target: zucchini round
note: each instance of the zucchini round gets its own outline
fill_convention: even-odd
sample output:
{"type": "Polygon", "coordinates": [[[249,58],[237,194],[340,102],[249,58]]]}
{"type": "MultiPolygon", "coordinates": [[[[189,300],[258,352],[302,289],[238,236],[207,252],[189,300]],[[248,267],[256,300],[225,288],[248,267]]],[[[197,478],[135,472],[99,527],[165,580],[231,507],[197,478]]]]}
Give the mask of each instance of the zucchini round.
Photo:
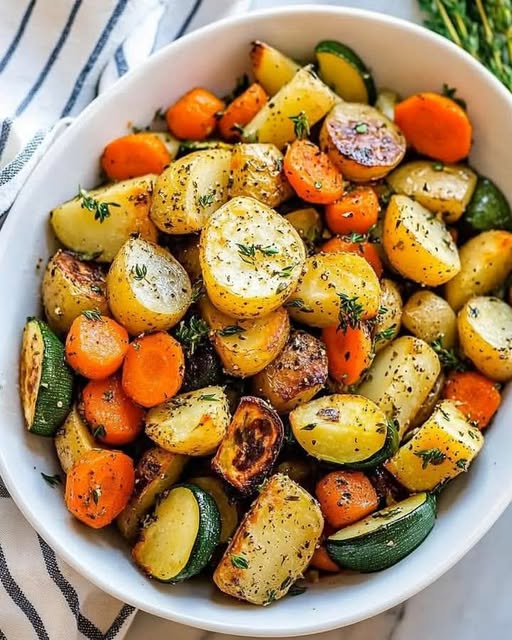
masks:
{"type": "Polygon", "coordinates": [[[428,535],[434,526],[436,515],[436,501],[434,496],[426,493],[418,493],[398,503],[377,512],[352,525],[345,527],[327,539],[326,547],[330,558],[341,567],[365,573],[383,570],[397,563],[418,547],[428,535]]]}
{"type": "Polygon", "coordinates": [[[52,436],[64,421],[71,407],[73,386],[73,375],[65,360],[64,346],[46,323],[35,318],[29,318],[26,324],[23,335],[20,365],[20,394],[26,425],[29,431],[40,436],[52,436]]]}
{"type": "Polygon", "coordinates": [[[321,78],[334,92],[345,100],[351,102],[368,103],[373,104],[376,99],[376,88],[371,73],[359,56],[349,47],[336,41],[327,40],[319,43],[315,48],[315,52],[319,67],[319,74],[321,78]]]}
{"type": "Polygon", "coordinates": [[[214,500],[218,508],[221,522],[220,540],[220,544],[227,543],[232,536],[238,524],[238,510],[235,503],[230,498],[222,481],[218,478],[211,476],[190,478],[190,483],[197,486],[207,492],[214,500]]]}
{"type": "Polygon", "coordinates": [[[509,204],[501,190],[488,178],[481,176],[478,179],[475,191],[464,215],[464,219],[475,231],[483,231],[491,229],[503,229],[512,231],[512,212],[509,204]]]}
{"type": "Polygon", "coordinates": [[[183,581],[201,572],[207,564],[219,542],[221,526],[219,511],[213,498],[206,491],[192,484],[181,484],[174,487],[161,498],[148,525],[143,528],[139,539],[132,552],[133,559],[147,574],[162,582],[174,583],[183,581]]]}

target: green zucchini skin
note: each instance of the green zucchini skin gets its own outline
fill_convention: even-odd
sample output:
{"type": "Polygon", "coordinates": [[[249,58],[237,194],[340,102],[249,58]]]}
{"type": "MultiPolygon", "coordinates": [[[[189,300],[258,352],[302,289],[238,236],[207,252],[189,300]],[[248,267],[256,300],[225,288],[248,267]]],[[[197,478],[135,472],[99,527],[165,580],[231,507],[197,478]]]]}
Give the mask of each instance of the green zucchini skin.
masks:
{"type": "Polygon", "coordinates": [[[388,522],[383,521],[382,526],[370,533],[342,541],[334,541],[327,538],[326,547],[327,551],[332,560],[343,568],[364,573],[376,572],[390,567],[399,562],[417,548],[430,533],[435,523],[436,513],[436,500],[434,496],[429,494],[423,503],[413,511],[396,520],[388,522]]]}
{"type": "Polygon", "coordinates": [[[395,454],[399,447],[400,442],[399,435],[396,425],[393,421],[389,421],[387,427],[386,440],[381,450],[365,460],[348,464],[338,465],[342,468],[357,470],[367,470],[372,469],[384,463],[384,462],[395,454]]]}
{"type": "MultiPolygon", "coordinates": [[[[52,436],[62,424],[66,418],[72,405],[73,387],[73,375],[72,371],[65,361],[65,351],[64,346],[59,339],[51,330],[47,324],[41,320],[34,318],[29,318],[26,324],[35,323],[42,340],[44,346],[40,365],[42,369],[33,419],[31,424],[26,425],[29,431],[39,436],[48,437],[52,436]]],[[[29,367],[37,366],[38,362],[30,362],[25,365],[29,367]]],[[[21,354],[23,358],[27,354],[21,354]]]]}
{"type": "Polygon", "coordinates": [[[207,565],[220,541],[221,521],[218,508],[212,496],[204,490],[193,484],[183,483],[182,484],[174,485],[173,488],[182,487],[189,489],[194,495],[199,507],[200,518],[198,534],[188,562],[181,572],[169,581],[171,583],[181,582],[190,578],[201,572],[207,565]]]}
{"type": "Polygon", "coordinates": [[[475,231],[484,231],[492,229],[501,229],[512,231],[512,212],[510,206],[501,190],[488,178],[481,176],[478,179],[474,193],[464,215],[464,219],[475,231]]]}

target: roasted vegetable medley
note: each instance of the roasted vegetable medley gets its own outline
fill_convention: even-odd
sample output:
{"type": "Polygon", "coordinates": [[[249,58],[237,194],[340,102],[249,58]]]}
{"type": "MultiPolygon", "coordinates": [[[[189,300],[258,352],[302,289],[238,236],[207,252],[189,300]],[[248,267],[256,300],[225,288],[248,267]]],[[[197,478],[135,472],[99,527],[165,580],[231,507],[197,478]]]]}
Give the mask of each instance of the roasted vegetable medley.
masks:
{"type": "Polygon", "coordinates": [[[512,378],[512,213],[499,187],[468,164],[472,138],[470,95],[467,110],[449,88],[402,97],[387,89],[378,91],[370,71],[355,52],[337,41],[320,42],[310,64],[302,66],[264,42],[253,43],[250,55],[254,83],[244,76],[231,95],[221,98],[204,88],[192,88],[145,128],[109,142],[99,159],[106,182],[54,208],[49,218],[60,247],[48,262],[41,286],[45,319],[28,319],[23,334],[20,374],[21,401],[29,432],[52,438],[65,478],[65,502],[70,513],[91,528],[116,524],[143,573],[173,584],[204,572],[225,593],[261,606],[304,591],[304,583],[326,572],[382,570],[402,560],[426,538],[435,524],[437,497],[446,483],[468,470],[484,444],[484,434],[500,404],[502,385],[512,378]]]}

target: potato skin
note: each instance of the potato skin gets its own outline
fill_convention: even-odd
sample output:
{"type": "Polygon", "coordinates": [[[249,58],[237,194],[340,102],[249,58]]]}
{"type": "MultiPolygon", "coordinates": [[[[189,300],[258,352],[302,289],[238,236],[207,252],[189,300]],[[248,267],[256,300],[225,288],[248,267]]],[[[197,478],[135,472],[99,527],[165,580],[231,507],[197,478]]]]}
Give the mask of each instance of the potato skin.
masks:
{"type": "Polygon", "coordinates": [[[512,378],[512,308],[505,302],[498,298],[481,296],[472,298],[466,303],[459,313],[457,319],[460,343],[465,354],[474,364],[479,371],[488,377],[499,382],[506,382],[512,378]]]}
{"type": "Polygon", "coordinates": [[[402,317],[402,323],[412,334],[428,343],[432,342],[441,337],[444,347],[450,347],[454,345],[457,334],[457,328],[456,315],[446,300],[430,291],[425,290],[414,293],[404,305],[402,317]]]}
{"type": "Polygon", "coordinates": [[[112,314],[127,330],[131,335],[158,330],[166,330],[178,323],[187,310],[191,302],[191,284],[187,273],[174,257],[164,248],[140,238],[132,238],[126,242],[116,256],[107,276],[107,298],[112,314]]]}
{"type": "Polygon", "coordinates": [[[300,404],[307,402],[313,398],[323,386],[327,380],[328,370],[327,356],[324,344],[312,335],[303,331],[292,331],[287,343],[279,355],[262,371],[253,378],[252,387],[254,393],[267,399],[279,413],[287,413],[300,404]]]}
{"type": "Polygon", "coordinates": [[[44,310],[50,326],[55,332],[62,333],[68,331],[74,319],[79,316],[82,311],[89,309],[96,309],[103,315],[110,315],[106,297],[105,273],[100,265],[80,260],[72,253],[59,249],[50,260],[46,268],[42,284],[42,295],[44,310]]]}
{"type": "Polygon", "coordinates": [[[290,327],[289,317],[287,311],[282,307],[262,318],[236,321],[219,311],[204,295],[199,303],[202,316],[212,330],[210,338],[226,372],[231,375],[242,378],[254,375],[264,369],[279,353],[286,343],[289,335],[290,327]],[[223,331],[239,327],[240,332],[229,335],[222,335],[223,331]]]}
{"type": "Polygon", "coordinates": [[[458,311],[470,297],[486,295],[500,286],[512,270],[512,232],[497,230],[489,230],[481,233],[467,241],[459,250],[461,268],[458,274],[446,284],[445,293],[447,301],[454,310],[458,311]]]}
{"type": "Polygon", "coordinates": [[[399,164],[405,155],[406,145],[404,136],[395,124],[375,108],[364,104],[343,102],[334,106],[325,119],[320,134],[320,145],[323,151],[327,153],[332,161],[346,179],[358,182],[364,182],[382,178],[399,164]]]}

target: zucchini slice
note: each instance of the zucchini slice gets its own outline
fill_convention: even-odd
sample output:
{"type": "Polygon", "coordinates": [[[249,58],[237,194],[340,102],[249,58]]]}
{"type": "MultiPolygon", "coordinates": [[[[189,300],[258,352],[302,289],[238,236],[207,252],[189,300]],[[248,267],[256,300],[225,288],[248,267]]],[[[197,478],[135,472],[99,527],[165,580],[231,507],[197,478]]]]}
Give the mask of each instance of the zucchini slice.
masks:
{"type": "Polygon", "coordinates": [[[349,47],[336,41],[327,40],[319,43],[315,48],[315,52],[319,67],[320,78],[338,95],[346,101],[370,104],[374,103],[376,99],[376,89],[371,73],[359,56],[349,47]]]}
{"type": "Polygon", "coordinates": [[[264,479],[273,466],[279,453],[284,437],[284,429],[282,421],[276,412],[261,398],[246,396],[241,399],[227,432],[212,462],[212,468],[228,482],[243,494],[248,495],[254,492],[258,486],[264,479]]]}
{"type": "Polygon", "coordinates": [[[71,407],[73,384],[73,375],[65,360],[64,346],[44,321],[33,318],[27,320],[23,334],[20,367],[20,394],[26,425],[29,431],[35,434],[43,436],[52,436],[65,419],[71,407]]]}
{"type": "Polygon", "coordinates": [[[219,511],[221,523],[220,540],[220,544],[227,543],[232,536],[238,524],[238,510],[235,504],[226,491],[224,483],[218,478],[210,476],[190,478],[190,483],[196,485],[211,495],[215,502],[219,511]]]}
{"type": "Polygon", "coordinates": [[[198,574],[208,563],[219,541],[220,531],[220,516],[214,500],[207,492],[194,485],[182,484],[174,487],[162,497],[154,512],[151,522],[143,528],[139,540],[133,549],[132,554],[135,563],[141,567],[144,572],[162,582],[180,582],[198,574]]]}
{"type": "Polygon", "coordinates": [[[341,567],[365,573],[385,569],[397,563],[418,547],[428,535],[434,526],[436,515],[436,501],[434,496],[424,493],[418,493],[398,503],[377,512],[352,525],[345,527],[327,539],[326,547],[330,558],[341,567]]]}
{"type": "Polygon", "coordinates": [[[74,405],[63,424],[58,430],[55,435],[54,442],[58,459],[63,470],[66,474],[82,456],[88,450],[100,448],[81,416],[77,406],[74,405]]]}
{"type": "Polygon", "coordinates": [[[386,439],[382,449],[369,458],[361,462],[345,465],[352,469],[359,470],[365,470],[372,469],[382,464],[396,453],[399,449],[400,439],[398,429],[398,423],[394,420],[388,420],[387,422],[386,439]]]}

